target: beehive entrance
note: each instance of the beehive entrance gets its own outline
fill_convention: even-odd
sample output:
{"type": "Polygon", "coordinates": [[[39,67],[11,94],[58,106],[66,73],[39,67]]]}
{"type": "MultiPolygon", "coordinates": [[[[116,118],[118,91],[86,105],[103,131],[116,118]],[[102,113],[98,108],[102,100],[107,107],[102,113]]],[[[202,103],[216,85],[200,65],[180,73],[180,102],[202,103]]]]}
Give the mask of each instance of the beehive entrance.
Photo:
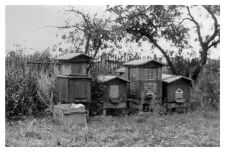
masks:
{"type": "Polygon", "coordinates": [[[179,88],[178,88],[175,93],[175,101],[179,103],[180,102],[184,102],[183,94],[183,90],[179,88]]]}

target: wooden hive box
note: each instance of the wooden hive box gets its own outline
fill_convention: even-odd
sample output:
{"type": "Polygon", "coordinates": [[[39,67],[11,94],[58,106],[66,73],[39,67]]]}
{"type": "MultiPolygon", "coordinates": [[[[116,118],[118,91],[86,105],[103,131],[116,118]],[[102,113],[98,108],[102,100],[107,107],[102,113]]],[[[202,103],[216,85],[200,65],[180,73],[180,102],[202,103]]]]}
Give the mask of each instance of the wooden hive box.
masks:
{"type": "Polygon", "coordinates": [[[181,76],[165,74],[162,74],[163,94],[162,93],[163,100],[163,104],[165,104],[165,102],[168,106],[168,108],[172,108],[187,107],[189,106],[189,102],[191,97],[191,80],[185,77],[181,76]]]}
{"type": "Polygon", "coordinates": [[[127,107],[127,83],[131,83],[129,81],[123,78],[115,76],[99,76],[98,79],[99,81],[103,82],[103,83],[106,87],[104,92],[103,101],[103,106],[104,110],[111,109],[126,109],[127,107]]]}
{"type": "Polygon", "coordinates": [[[128,62],[124,64],[125,68],[125,78],[132,82],[129,84],[128,91],[128,97],[130,102],[139,102],[137,106],[140,110],[144,104],[150,105],[150,101],[148,98],[147,94],[149,93],[153,93],[156,95],[156,99],[161,102],[162,96],[162,66],[164,66],[165,65],[155,60],[148,59],[146,60],[133,60],[128,62]]]}
{"type": "Polygon", "coordinates": [[[65,124],[72,125],[76,124],[77,125],[83,125],[85,126],[87,122],[86,121],[86,112],[84,107],[76,108],[70,108],[71,106],[71,104],[63,104],[59,105],[54,105],[53,108],[53,118],[60,121],[61,122],[65,124]]]}
{"type": "Polygon", "coordinates": [[[67,53],[69,54],[65,54],[55,59],[58,60],[61,64],[61,68],[60,70],[62,75],[86,75],[90,76],[90,71],[88,74],[87,72],[87,68],[92,58],[92,57],[89,56],[81,53],[67,53]]]}
{"type": "Polygon", "coordinates": [[[91,78],[86,76],[72,76],[62,75],[58,75],[57,78],[57,90],[59,101],[61,101],[63,103],[83,103],[81,104],[90,103],[91,101],[91,78]]]}

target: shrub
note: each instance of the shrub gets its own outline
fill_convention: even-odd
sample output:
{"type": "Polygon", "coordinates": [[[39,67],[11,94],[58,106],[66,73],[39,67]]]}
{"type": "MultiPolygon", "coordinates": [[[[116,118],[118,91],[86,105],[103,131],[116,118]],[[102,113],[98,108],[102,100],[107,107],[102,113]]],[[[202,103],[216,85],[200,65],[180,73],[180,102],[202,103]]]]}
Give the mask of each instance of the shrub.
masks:
{"type": "Polygon", "coordinates": [[[46,101],[50,107],[51,108],[52,108],[51,105],[56,104],[58,100],[57,97],[56,80],[56,76],[57,76],[59,72],[57,68],[54,68],[52,72],[53,73],[50,77],[48,73],[46,73],[43,71],[40,72],[38,77],[37,79],[40,90],[41,88],[42,95],[41,93],[42,98],[46,100],[46,101]]]}
{"type": "Polygon", "coordinates": [[[12,71],[7,73],[6,78],[6,92],[5,96],[6,112],[6,118],[9,119],[19,119],[25,116],[28,116],[32,114],[36,114],[38,112],[44,111],[45,108],[47,108],[47,103],[46,105],[45,100],[40,97],[41,91],[38,86],[38,83],[36,78],[34,74],[30,72],[26,73],[28,74],[23,74],[17,71],[12,73],[12,71]]]}
{"type": "Polygon", "coordinates": [[[28,66],[26,62],[26,57],[21,54],[17,53],[14,54],[14,55],[6,58],[6,63],[5,84],[5,105],[6,119],[8,120],[21,119],[27,116],[39,114],[37,113],[42,112],[48,107],[48,105],[44,96],[43,97],[44,92],[40,87],[40,86],[38,82],[38,77],[39,71],[38,71],[32,67],[28,66]]]}
{"type": "Polygon", "coordinates": [[[103,95],[105,87],[102,82],[99,82],[96,78],[92,80],[91,87],[91,98],[92,100],[89,108],[90,116],[92,116],[101,115],[103,110],[103,95]]]}
{"type": "Polygon", "coordinates": [[[199,80],[198,84],[200,89],[205,95],[204,105],[206,108],[209,107],[214,109],[219,110],[220,106],[220,70],[219,61],[216,61],[218,62],[207,64],[209,65],[205,65],[204,69],[203,67],[202,75],[198,76],[200,77],[199,80]]]}

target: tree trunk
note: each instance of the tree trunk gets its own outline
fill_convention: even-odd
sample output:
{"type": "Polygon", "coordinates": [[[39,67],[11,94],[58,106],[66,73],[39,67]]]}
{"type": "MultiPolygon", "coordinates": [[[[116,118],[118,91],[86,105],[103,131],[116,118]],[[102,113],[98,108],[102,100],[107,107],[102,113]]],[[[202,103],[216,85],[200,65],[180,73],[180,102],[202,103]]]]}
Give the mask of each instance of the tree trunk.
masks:
{"type": "Polygon", "coordinates": [[[169,67],[170,67],[170,69],[172,73],[172,74],[176,75],[177,73],[170,59],[170,58],[164,50],[164,49],[161,48],[155,40],[151,39],[150,39],[153,43],[161,52],[164,56],[165,57],[169,67]]]}

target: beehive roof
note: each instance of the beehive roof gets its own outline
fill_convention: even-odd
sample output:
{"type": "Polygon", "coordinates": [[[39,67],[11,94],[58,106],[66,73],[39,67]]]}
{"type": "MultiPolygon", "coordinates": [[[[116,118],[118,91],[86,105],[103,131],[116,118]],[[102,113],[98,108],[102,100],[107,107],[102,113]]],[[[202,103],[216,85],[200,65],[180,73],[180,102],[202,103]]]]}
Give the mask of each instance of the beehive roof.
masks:
{"type": "Polygon", "coordinates": [[[123,64],[126,66],[137,66],[146,64],[150,62],[154,62],[159,64],[163,66],[164,66],[164,64],[158,61],[150,59],[147,59],[143,60],[133,60],[123,64]]]}
{"type": "Polygon", "coordinates": [[[120,73],[125,73],[125,67],[122,67],[116,70],[114,71],[120,73]]]}
{"type": "Polygon", "coordinates": [[[184,79],[189,81],[190,83],[192,80],[183,76],[174,75],[166,74],[162,74],[162,81],[166,83],[171,83],[180,79],[184,79]]]}
{"type": "Polygon", "coordinates": [[[119,79],[127,82],[130,83],[130,81],[126,79],[116,76],[110,76],[100,75],[99,77],[98,75],[98,80],[104,83],[117,78],[119,79]]]}
{"type": "Polygon", "coordinates": [[[55,59],[60,60],[70,60],[79,56],[84,56],[89,58],[93,58],[85,54],[81,53],[68,53],[66,54],[65,54],[61,56],[60,56],[57,58],[55,59]]]}

